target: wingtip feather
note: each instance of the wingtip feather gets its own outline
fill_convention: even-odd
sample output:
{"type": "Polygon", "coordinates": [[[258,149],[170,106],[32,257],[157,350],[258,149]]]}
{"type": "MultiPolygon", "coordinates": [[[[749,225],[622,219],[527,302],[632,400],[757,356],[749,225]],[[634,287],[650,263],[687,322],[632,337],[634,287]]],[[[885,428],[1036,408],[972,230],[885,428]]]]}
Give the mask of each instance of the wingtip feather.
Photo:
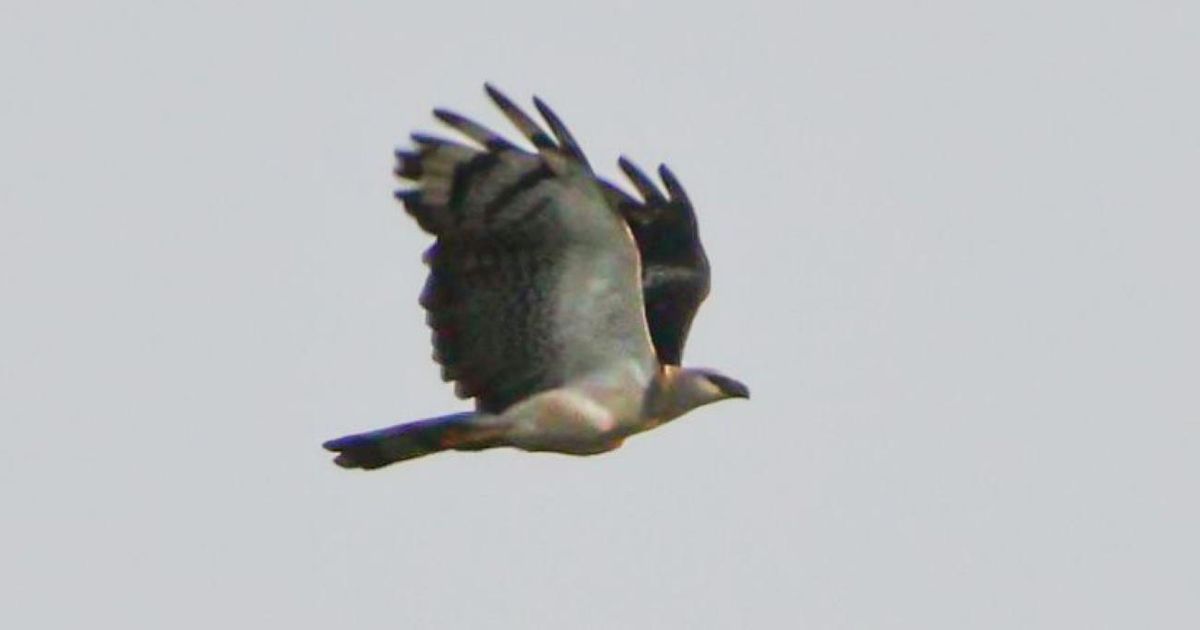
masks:
{"type": "Polygon", "coordinates": [[[537,149],[556,149],[556,145],[540,126],[513,102],[509,97],[489,83],[485,83],[485,90],[492,101],[505,115],[537,149]]]}
{"type": "Polygon", "coordinates": [[[659,205],[665,203],[666,199],[653,181],[638,166],[625,156],[621,156],[618,161],[618,165],[641,195],[647,204],[659,205]]]}
{"type": "Polygon", "coordinates": [[[585,167],[590,170],[590,166],[586,157],[581,148],[567,127],[552,109],[540,97],[534,96],[533,101],[536,109],[549,126],[552,132],[557,139],[561,149],[585,167]]]}
{"type": "Polygon", "coordinates": [[[395,175],[401,178],[415,181],[419,179],[422,175],[423,170],[421,166],[421,161],[418,155],[414,152],[402,150],[396,150],[395,155],[397,160],[397,164],[394,170],[395,175]]]}
{"type": "Polygon", "coordinates": [[[433,115],[441,121],[479,144],[493,151],[506,150],[516,148],[512,144],[498,134],[473,120],[447,109],[438,108],[433,110],[433,115]]]}
{"type": "Polygon", "coordinates": [[[681,183],[668,166],[664,163],[659,166],[658,173],[666,188],[669,196],[671,200],[690,205],[687,194],[681,183]]]}

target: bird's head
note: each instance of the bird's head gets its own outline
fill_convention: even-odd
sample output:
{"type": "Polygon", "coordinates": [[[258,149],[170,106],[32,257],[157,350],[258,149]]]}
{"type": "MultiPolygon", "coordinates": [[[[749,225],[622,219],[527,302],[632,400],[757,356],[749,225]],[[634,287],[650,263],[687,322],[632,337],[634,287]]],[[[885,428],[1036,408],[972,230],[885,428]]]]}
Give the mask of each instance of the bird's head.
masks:
{"type": "Polygon", "coordinates": [[[690,373],[691,378],[695,384],[704,394],[704,398],[711,402],[728,398],[738,398],[749,399],[750,395],[748,387],[744,383],[713,370],[702,368],[692,368],[683,370],[690,373]]]}
{"type": "Polygon", "coordinates": [[[682,368],[675,366],[664,366],[661,380],[662,386],[656,402],[660,408],[656,413],[665,419],[674,418],[698,407],[729,398],[749,399],[749,389],[744,383],[711,369],[701,368],[682,368]]]}

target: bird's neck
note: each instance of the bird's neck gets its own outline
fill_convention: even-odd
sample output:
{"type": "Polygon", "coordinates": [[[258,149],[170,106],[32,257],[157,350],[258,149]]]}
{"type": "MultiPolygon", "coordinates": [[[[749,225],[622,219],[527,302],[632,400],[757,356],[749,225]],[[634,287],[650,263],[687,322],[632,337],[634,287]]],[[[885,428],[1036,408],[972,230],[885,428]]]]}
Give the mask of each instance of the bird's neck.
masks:
{"type": "Polygon", "coordinates": [[[697,406],[690,376],[687,372],[678,366],[664,365],[652,381],[644,403],[644,417],[653,419],[655,425],[669,421],[682,415],[697,406]]]}

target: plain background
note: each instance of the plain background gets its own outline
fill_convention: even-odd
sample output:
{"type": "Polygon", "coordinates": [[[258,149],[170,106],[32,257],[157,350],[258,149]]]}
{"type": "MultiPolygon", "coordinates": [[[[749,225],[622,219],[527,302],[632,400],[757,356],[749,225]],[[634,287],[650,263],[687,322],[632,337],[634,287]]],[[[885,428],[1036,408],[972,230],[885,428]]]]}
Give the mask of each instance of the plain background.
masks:
{"type": "Polygon", "coordinates": [[[731,5],[531,2],[191,3],[6,3],[0,21],[0,385],[2,389],[0,625],[13,628],[1199,628],[1197,325],[1200,10],[1189,2],[1018,2],[819,2],[731,5]],[[480,90],[487,79],[521,100],[543,95],[571,126],[602,174],[615,177],[617,155],[672,164],[696,202],[714,269],[714,290],[694,329],[687,358],[746,380],[754,400],[710,406],[605,456],[581,459],[503,451],[439,456],[370,474],[339,471],[317,445],[327,437],[465,408],[438,379],[417,303],[426,239],[392,199],[391,152],[415,129],[436,130],[428,109],[440,104],[508,130],[480,90]]]}

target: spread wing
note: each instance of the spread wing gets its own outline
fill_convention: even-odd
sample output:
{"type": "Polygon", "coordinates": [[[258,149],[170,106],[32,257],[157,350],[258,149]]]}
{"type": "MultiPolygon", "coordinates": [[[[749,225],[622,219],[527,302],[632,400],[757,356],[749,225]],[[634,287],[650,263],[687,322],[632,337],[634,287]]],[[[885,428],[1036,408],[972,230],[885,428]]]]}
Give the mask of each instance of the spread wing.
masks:
{"type": "Polygon", "coordinates": [[[537,150],[529,154],[480,124],[443,109],[434,113],[481,148],[414,133],[415,151],[398,151],[397,175],[414,182],[416,187],[396,193],[419,225],[437,239],[424,256],[430,272],[421,298],[432,333],[434,353],[446,381],[455,381],[459,397],[474,397],[480,411],[498,413],[521,399],[622,361],[654,362],[646,324],[637,246],[622,216],[610,204],[569,132],[540,99],[534,102],[553,133],[555,140],[499,91],[487,85],[488,95],[537,150]]]}
{"type": "Polygon", "coordinates": [[[626,219],[637,242],[642,264],[642,278],[647,321],[659,362],[679,366],[690,327],[696,313],[710,289],[710,267],[698,233],[697,221],[690,201],[674,174],[664,164],[659,167],[659,175],[666,187],[667,195],[663,194],[655,183],[631,161],[622,156],[619,165],[643,199],[638,201],[607,182],[603,183],[610,202],[626,219]]]}

